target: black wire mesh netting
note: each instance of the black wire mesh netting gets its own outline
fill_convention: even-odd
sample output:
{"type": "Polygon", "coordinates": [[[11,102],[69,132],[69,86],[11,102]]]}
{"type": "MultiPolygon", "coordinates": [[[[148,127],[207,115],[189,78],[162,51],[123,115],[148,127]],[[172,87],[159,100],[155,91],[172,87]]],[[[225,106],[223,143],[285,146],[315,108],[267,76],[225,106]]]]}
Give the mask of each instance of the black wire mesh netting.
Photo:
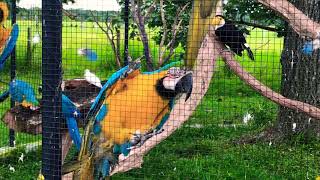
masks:
{"type": "Polygon", "coordinates": [[[0,109],[1,114],[0,129],[0,179],[104,179],[110,177],[117,179],[308,179],[320,178],[319,124],[320,114],[318,98],[320,32],[319,2],[303,0],[298,1],[274,0],[241,1],[231,0],[179,0],[175,1],[127,0],[64,0],[8,1],[0,1],[1,33],[0,46],[0,80],[1,84],[0,109]]]}

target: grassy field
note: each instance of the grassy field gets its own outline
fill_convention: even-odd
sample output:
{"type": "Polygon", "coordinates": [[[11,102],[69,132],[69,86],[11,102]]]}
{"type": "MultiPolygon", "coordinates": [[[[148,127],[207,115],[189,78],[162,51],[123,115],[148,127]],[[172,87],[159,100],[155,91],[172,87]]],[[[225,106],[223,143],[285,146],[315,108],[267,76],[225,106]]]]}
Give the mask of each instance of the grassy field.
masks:
{"type": "MultiPolygon", "coordinates": [[[[234,145],[234,141],[245,135],[260,133],[264,128],[271,125],[276,119],[278,107],[274,104],[259,95],[244,84],[224,66],[223,61],[218,61],[214,77],[207,94],[194,114],[186,124],[149,153],[146,157],[142,168],[123,174],[116,175],[113,179],[135,179],[139,178],[150,179],[283,179],[313,179],[320,174],[320,159],[319,142],[304,143],[297,138],[281,144],[267,143],[260,143],[248,145],[234,145]],[[254,118],[247,126],[243,122],[243,117],[249,112],[254,118]]],[[[64,23],[63,38],[63,59],[64,79],[68,79],[83,76],[83,70],[87,68],[91,70],[103,79],[108,77],[116,68],[113,61],[113,54],[104,34],[91,23],[85,23],[83,29],[79,23],[64,23]],[[95,49],[99,57],[98,62],[91,62],[77,55],[77,49],[85,47],[95,49]]],[[[282,45],[282,38],[276,38],[276,34],[256,29],[247,37],[256,57],[256,61],[252,62],[246,56],[238,58],[242,65],[257,78],[274,90],[279,91],[281,68],[279,61],[282,45]]],[[[33,179],[39,171],[41,164],[41,152],[27,153],[23,163],[17,161],[22,151],[17,151],[7,157],[0,159],[0,179],[33,179]],[[9,165],[15,168],[15,172],[9,171],[9,165]]],[[[36,87],[40,84],[41,49],[40,45],[35,48],[33,63],[25,64],[26,44],[26,26],[33,26],[35,22],[22,21],[18,23],[22,28],[17,49],[18,53],[18,78],[26,80],[36,87]]],[[[130,41],[130,53],[136,58],[142,54],[142,47],[140,41],[130,41]]],[[[36,141],[42,137],[17,133],[17,144],[36,141]]],[[[0,122],[0,147],[7,144],[8,129],[0,122]]],[[[5,70],[0,74],[3,79],[9,81],[9,63],[7,63],[5,70]]],[[[8,109],[10,103],[6,102],[1,105],[1,115],[8,109]]],[[[156,46],[151,41],[152,53],[157,54],[156,46]]],[[[7,89],[4,84],[1,89],[7,89]]],[[[32,29],[35,34],[37,29],[32,29]]]]}

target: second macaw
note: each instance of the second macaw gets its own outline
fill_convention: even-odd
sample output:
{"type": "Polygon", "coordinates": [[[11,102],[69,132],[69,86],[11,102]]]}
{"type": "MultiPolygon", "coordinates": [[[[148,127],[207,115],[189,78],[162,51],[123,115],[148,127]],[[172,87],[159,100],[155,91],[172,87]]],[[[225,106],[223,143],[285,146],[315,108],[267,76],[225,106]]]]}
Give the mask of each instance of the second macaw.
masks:
{"type": "Polygon", "coordinates": [[[65,173],[73,171],[75,179],[98,179],[108,177],[110,171],[117,163],[119,154],[128,155],[132,146],[140,146],[149,138],[157,133],[161,133],[162,127],[168,118],[176,97],[183,93],[187,93],[187,100],[192,92],[192,73],[173,67],[170,65],[153,72],[140,72],[139,63],[134,62],[112,75],[103,87],[95,101],[91,107],[87,117],[89,121],[84,133],[78,160],[64,166],[63,170],[65,173]]]}
{"type": "Polygon", "coordinates": [[[9,92],[12,99],[17,103],[21,104],[23,107],[28,108],[37,108],[39,105],[39,103],[37,99],[36,100],[36,95],[34,90],[32,86],[26,82],[21,80],[16,80],[16,79],[9,83],[9,92]]]}

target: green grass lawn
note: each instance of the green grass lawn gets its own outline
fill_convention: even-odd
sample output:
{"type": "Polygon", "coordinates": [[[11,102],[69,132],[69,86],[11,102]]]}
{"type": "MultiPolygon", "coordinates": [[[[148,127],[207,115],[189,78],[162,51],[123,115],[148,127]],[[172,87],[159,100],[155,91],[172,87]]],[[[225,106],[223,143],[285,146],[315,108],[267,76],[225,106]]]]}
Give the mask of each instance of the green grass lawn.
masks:
{"type": "MultiPolygon", "coordinates": [[[[115,175],[114,179],[134,179],[138,178],[151,179],[284,179],[313,179],[320,174],[319,155],[320,142],[301,143],[297,139],[279,144],[260,143],[248,145],[235,145],[234,141],[245,135],[256,134],[275,121],[279,107],[262,97],[247,86],[225,67],[224,63],[220,59],[217,63],[216,70],[208,92],[202,102],[187,123],[170,137],[145,156],[143,167],[124,174],[115,175]],[[243,125],[242,118],[247,113],[254,115],[254,120],[247,125],[243,125]],[[237,126],[223,126],[226,124],[234,124],[237,126]]],[[[63,59],[64,79],[68,79],[83,76],[83,70],[87,68],[91,70],[104,80],[116,69],[113,54],[104,34],[98,29],[93,28],[93,23],[85,23],[85,27],[81,29],[81,23],[76,23],[64,22],[63,37],[63,59]],[[98,53],[99,58],[97,62],[89,62],[85,58],[77,56],[77,49],[85,47],[92,48],[98,53]]],[[[279,62],[282,46],[282,38],[276,38],[276,34],[255,29],[247,39],[256,57],[256,61],[252,62],[246,56],[237,58],[243,67],[264,83],[277,92],[280,87],[281,66],[279,62]]],[[[17,161],[22,151],[18,151],[0,160],[0,179],[33,179],[37,174],[41,166],[41,152],[28,153],[23,163],[17,161]],[[15,167],[15,172],[9,171],[9,165],[15,167]]],[[[34,26],[36,22],[26,21],[20,21],[21,33],[17,47],[18,61],[18,78],[28,81],[36,88],[40,84],[41,46],[36,47],[32,63],[25,64],[26,50],[26,26],[34,26]]],[[[142,53],[141,41],[130,41],[130,53],[135,57],[139,57],[142,53]]],[[[17,144],[38,141],[41,137],[17,133],[17,144]]],[[[8,129],[0,122],[0,148],[8,143],[8,129]]],[[[7,63],[4,71],[0,73],[3,80],[9,81],[9,63],[7,63]]],[[[9,108],[9,101],[0,105],[0,111],[2,115],[9,108]]],[[[151,40],[152,53],[157,54],[156,45],[151,40]]],[[[1,85],[1,89],[7,89],[6,85],[1,85]]],[[[35,34],[37,29],[32,29],[35,34]]]]}

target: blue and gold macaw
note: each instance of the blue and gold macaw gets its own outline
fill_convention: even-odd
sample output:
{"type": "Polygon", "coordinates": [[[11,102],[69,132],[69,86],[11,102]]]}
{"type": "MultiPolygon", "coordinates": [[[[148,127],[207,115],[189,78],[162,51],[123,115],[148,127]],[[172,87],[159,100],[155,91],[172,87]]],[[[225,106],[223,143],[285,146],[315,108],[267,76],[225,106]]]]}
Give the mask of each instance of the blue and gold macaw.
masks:
{"type": "Polygon", "coordinates": [[[0,69],[2,69],[6,60],[9,56],[14,48],[18,38],[19,32],[19,28],[17,24],[15,24],[11,27],[13,28],[6,28],[4,27],[4,23],[7,19],[9,14],[9,11],[6,3],[2,2],[0,2],[0,69]]]}
{"type": "Polygon", "coordinates": [[[140,63],[132,62],[127,66],[114,73],[103,87],[91,107],[87,117],[88,121],[84,134],[79,155],[77,161],[66,164],[63,168],[64,173],[74,172],[74,179],[96,179],[108,177],[111,169],[116,165],[119,154],[128,155],[132,146],[140,146],[149,138],[157,133],[161,133],[162,127],[168,118],[176,97],[183,93],[187,93],[187,100],[192,92],[192,73],[173,67],[175,63],[166,66],[154,72],[140,72],[140,63]]]}
{"type": "Polygon", "coordinates": [[[37,99],[36,100],[36,95],[34,90],[31,85],[24,81],[16,79],[9,83],[9,92],[12,99],[17,103],[21,104],[23,107],[28,108],[37,108],[39,105],[39,103],[37,99]]]}

